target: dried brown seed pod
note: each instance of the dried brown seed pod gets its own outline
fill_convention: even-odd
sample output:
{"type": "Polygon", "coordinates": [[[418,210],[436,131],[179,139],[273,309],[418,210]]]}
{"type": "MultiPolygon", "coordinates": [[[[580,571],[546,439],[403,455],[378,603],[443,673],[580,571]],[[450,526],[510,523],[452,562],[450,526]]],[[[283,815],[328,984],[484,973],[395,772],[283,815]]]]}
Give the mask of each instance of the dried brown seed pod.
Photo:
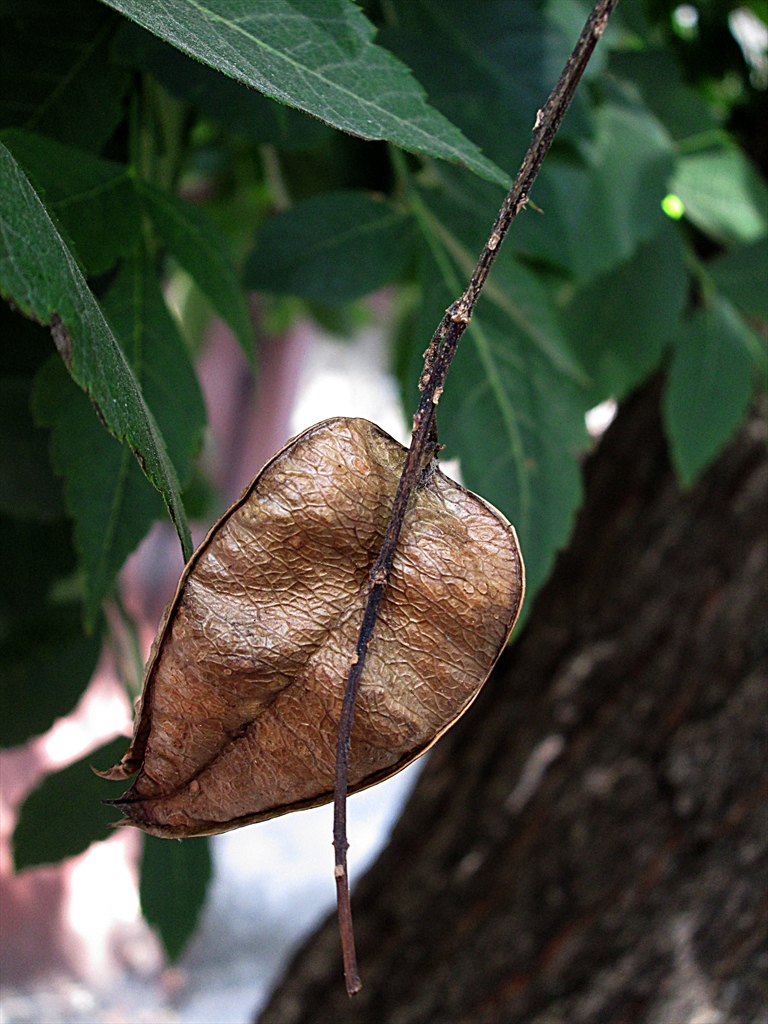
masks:
{"type": "MultiPolygon", "coordinates": [[[[167,609],[147,666],[133,740],[122,762],[104,775],[117,780],[139,773],[130,790],[117,803],[129,823],[164,838],[212,834],[331,800],[340,705],[369,588],[369,574],[379,552],[407,450],[367,420],[336,418],[308,428],[276,455],[210,532],[184,569],[175,597],[167,609]]],[[[468,708],[488,676],[517,619],[524,592],[524,569],[514,529],[495,509],[433,467],[412,495],[358,693],[350,753],[350,793],[388,778],[424,753],[468,708]]]]}

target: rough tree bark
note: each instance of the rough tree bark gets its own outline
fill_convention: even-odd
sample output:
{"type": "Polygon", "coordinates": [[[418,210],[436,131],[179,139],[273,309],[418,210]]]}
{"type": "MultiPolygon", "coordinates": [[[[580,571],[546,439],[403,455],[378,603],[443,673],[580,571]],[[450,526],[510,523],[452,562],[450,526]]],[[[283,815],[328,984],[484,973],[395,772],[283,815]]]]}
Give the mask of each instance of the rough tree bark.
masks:
{"type": "Polygon", "coordinates": [[[768,476],[764,407],[691,492],[681,493],[670,467],[658,415],[658,381],[627,402],[586,467],[586,500],[571,544],[535,603],[523,633],[502,660],[473,708],[434,750],[386,850],[358,886],[353,900],[364,990],[351,1001],[344,992],[336,919],[329,919],[296,956],[259,1022],[263,1024],[515,1024],[712,1024],[764,1022],[768,1019],[768,955],[766,951],[768,835],[768,539],[766,535],[768,476]]]}

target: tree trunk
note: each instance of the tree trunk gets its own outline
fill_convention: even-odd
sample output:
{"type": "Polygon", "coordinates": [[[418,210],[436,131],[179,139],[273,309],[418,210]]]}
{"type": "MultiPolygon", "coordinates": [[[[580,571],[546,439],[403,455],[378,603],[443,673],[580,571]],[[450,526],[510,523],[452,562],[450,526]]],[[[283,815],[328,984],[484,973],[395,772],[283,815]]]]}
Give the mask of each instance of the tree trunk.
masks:
{"type": "Polygon", "coordinates": [[[298,954],[260,1020],[261,1024],[515,1024],[712,1024],[764,1022],[768,1013],[767,897],[768,807],[768,565],[766,498],[768,475],[764,416],[755,416],[692,491],[681,492],[671,471],[658,413],[660,387],[656,381],[627,402],[586,467],[586,500],[571,544],[535,604],[522,634],[502,660],[472,709],[435,748],[386,850],[358,886],[353,899],[363,992],[352,1000],[345,995],[335,919],[328,920],[298,954]]]}

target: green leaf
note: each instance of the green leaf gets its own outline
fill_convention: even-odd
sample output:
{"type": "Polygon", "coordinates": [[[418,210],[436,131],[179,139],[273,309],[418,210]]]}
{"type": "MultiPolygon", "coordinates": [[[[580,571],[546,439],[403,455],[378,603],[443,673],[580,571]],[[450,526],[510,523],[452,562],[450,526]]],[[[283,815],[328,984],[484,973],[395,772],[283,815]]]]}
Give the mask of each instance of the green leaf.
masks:
{"type": "Polygon", "coordinates": [[[174,466],[183,485],[191,478],[194,461],[202,447],[202,434],[206,424],[205,403],[189,350],[163,298],[156,275],[146,253],[140,251],[125,262],[101,305],[138,379],[146,401],[161,430],[174,466]]]}
{"type": "Polygon", "coordinates": [[[212,874],[212,869],[209,839],[204,837],[175,841],[144,835],[140,880],[140,897],[143,914],[148,923],[157,928],[170,962],[176,961],[184,950],[197,924],[212,874]]]}
{"type": "Polygon", "coordinates": [[[12,17],[4,17],[0,34],[0,127],[19,127],[46,135],[72,146],[98,152],[111,136],[124,115],[123,98],[130,83],[130,75],[110,59],[110,45],[118,19],[109,11],[95,3],[84,4],[81,0],[53,0],[32,4],[27,0],[21,4],[15,3],[12,17]]]}
{"type": "MultiPolygon", "coordinates": [[[[582,494],[577,454],[587,443],[584,415],[588,406],[583,388],[566,368],[560,368],[524,316],[510,315],[509,307],[519,304],[520,293],[510,290],[500,302],[484,295],[458,350],[438,410],[438,432],[447,458],[459,457],[463,482],[499,508],[516,527],[525,559],[528,593],[532,596],[546,579],[558,549],[567,541],[582,494]]],[[[419,218],[427,245],[422,251],[420,275],[424,299],[410,343],[409,358],[400,361],[410,391],[406,405],[413,405],[423,352],[446,307],[460,294],[464,278],[455,269],[451,255],[427,220],[419,218]]],[[[547,318],[556,323],[556,313],[550,299],[547,315],[534,323],[541,331],[547,318]]],[[[511,270],[498,284],[515,278],[511,270]]],[[[498,260],[511,258],[502,251],[498,260]]]]}
{"type": "MultiPolygon", "coordinates": [[[[380,31],[377,41],[397,55],[417,75],[431,102],[503,169],[517,169],[529,144],[538,109],[543,106],[572,49],[563,32],[546,19],[539,3],[527,0],[510,3],[467,3],[463,0],[397,0],[394,4],[398,28],[380,31]]],[[[583,94],[578,91],[560,132],[560,140],[588,131],[586,103],[583,94]]]]}
{"type": "Polygon", "coordinates": [[[340,129],[366,139],[386,139],[405,149],[465,164],[478,174],[509,187],[509,178],[479,151],[453,124],[427,104],[422,88],[403,64],[372,40],[376,30],[352,0],[261,0],[256,6],[248,0],[167,0],[161,5],[148,5],[140,0],[105,0],[109,5],[188,54],[279,101],[307,112],[340,129]]]}
{"type": "Polygon", "coordinates": [[[610,54],[609,65],[611,73],[631,81],[639,88],[649,109],[665,126],[675,141],[691,140],[697,136],[713,133],[720,126],[713,112],[701,95],[693,88],[684,82],[678,65],[672,53],[665,49],[648,48],[640,50],[621,50],[610,54]]]}
{"type": "Polygon", "coordinates": [[[585,149],[589,170],[569,173],[563,165],[552,179],[556,189],[558,212],[570,227],[569,265],[580,280],[587,280],[630,258],[641,243],[653,237],[665,223],[661,203],[666,191],[666,184],[673,165],[673,153],[669,138],[656,120],[645,111],[606,104],[596,114],[595,142],[585,149]]]}
{"type": "Polygon", "coordinates": [[[154,75],[174,97],[194,105],[210,118],[233,131],[241,133],[259,143],[273,144],[286,153],[311,149],[331,134],[331,129],[317,119],[277,102],[192,58],[132,23],[125,21],[117,35],[113,52],[116,59],[154,75]]]}
{"type": "Polygon", "coordinates": [[[591,379],[590,404],[595,405],[609,397],[621,399],[658,367],[667,345],[678,324],[688,294],[688,280],[677,230],[668,222],[652,240],[643,244],[631,259],[579,289],[564,311],[564,319],[573,350],[591,379]]]}
{"type": "Polygon", "coordinates": [[[72,543],[70,521],[62,520],[48,524],[11,518],[0,514],[0,535],[3,539],[3,570],[0,574],[0,643],[27,619],[34,619],[46,606],[47,598],[53,586],[74,572],[76,565],[76,556],[72,543]]]}
{"type": "Polygon", "coordinates": [[[64,769],[46,776],[40,786],[33,790],[22,805],[12,840],[15,870],[59,861],[83,853],[93,842],[107,839],[118,816],[114,810],[102,802],[114,796],[114,785],[94,773],[92,766],[103,770],[118,762],[125,751],[126,739],[121,736],[64,769]]]}
{"type": "MultiPolygon", "coordinates": [[[[64,477],[67,506],[75,521],[75,541],[84,573],[86,597],[85,622],[92,623],[128,554],[137,546],[153,522],[164,514],[162,504],[127,447],[119,445],[102,429],[87,398],[69,380],[59,360],[52,360],[37,377],[33,408],[39,421],[53,428],[53,455],[56,471],[64,477]]],[[[126,260],[103,304],[151,407],[156,410],[173,460],[182,480],[189,478],[205,421],[205,409],[189,354],[166,308],[153,273],[138,259],[126,260]]]]}
{"type": "Polygon", "coordinates": [[[74,520],[74,537],[85,588],[84,619],[90,626],[98,615],[103,600],[110,592],[127,555],[136,548],[155,520],[163,516],[163,505],[158,494],[149,484],[128,447],[122,446],[103,429],[89,401],[68,376],[60,360],[54,358],[42,369],[35,382],[34,410],[37,421],[52,428],[52,453],[55,471],[63,478],[67,510],[74,520]]]}
{"type": "Polygon", "coordinates": [[[749,351],[751,343],[749,328],[727,300],[716,298],[712,303],[698,310],[682,324],[676,336],[663,407],[666,429],[670,442],[672,458],[681,481],[688,487],[712,461],[742,423],[748,409],[754,388],[753,366],[749,351]]]}
{"type": "Polygon", "coordinates": [[[681,156],[668,189],[684,203],[686,216],[698,227],[715,240],[725,243],[733,242],[750,243],[762,238],[768,230],[768,189],[744,153],[733,146],[681,156]]]}
{"type": "Polygon", "coordinates": [[[20,624],[0,641],[0,746],[6,747],[22,743],[47,731],[58,718],[70,712],[84,692],[96,667],[101,648],[101,629],[97,628],[89,636],[83,632],[80,607],[76,605],[44,607],[38,615],[20,624]]]}
{"type": "Polygon", "coordinates": [[[106,426],[120,441],[124,439],[139,458],[147,478],[163,495],[181,541],[185,559],[191,555],[192,544],[176,476],[155,421],[144,400],[137,381],[74,260],[25,175],[6,147],[0,143],[0,292],[28,316],[52,327],[55,342],[72,376],[96,406],[106,426]]]}
{"type": "Polygon", "coordinates": [[[585,402],[578,386],[554,370],[549,360],[518,330],[492,309],[474,317],[468,336],[458,352],[440,404],[440,438],[446,445],[445,458],[459,457],[464,483],[498,507],[516,527],[525,559],[528,593],[532,597],[549,575],[557,551],[567,542],[582,494],[580,469],[575,455],[586,446],[585,402]]]}
{"type": "Polygon", "coordinates": [[[766,280],[768,264],[768,237],[750,245],[736,248],[712,261],[707,265],[707,269],[718,286],[726,296],[746,314],[768,321],[768,286],[766,280]]]}
{"type": "MultiPolygon", "coordinates": [[[[522,255],[568,272],[583,283],[630,259],[639,245],[656,235],[666,221],[661,205],[673,167],[673,150],[669,138],[655,119],[645,111],[606,104],[594,113],[595,133],[593,141],[584,140],[580,148],[581,156],[551,151],[531,191],[532,203],[516,218],[503,245],[522,255]]],[[[504,196],[502,191],[456,168],[441,166],[433,176],[433,187],[423,192],[440,218],[444,207],[450,208],[450,219],[462,221],[461,237],[470,250],[478,256],[504,196]]]]}
{"type": "Polygon", "coordinates": [[[389,203],[376,200],[361,192],[346,191],[319,195],[269,219],[257,233],[254,246],[245,266],[244,277],[248,288],[279,294],[290,294],[331,304],[349,302],[382,286],[402,275],[413,256],[413,219],[389,203]]]}
{"type": "Polygon", "coordinates": [[[182,267],[187,270],[210,301],[213,307],[234,331],[252,367],[255,366],[254,331],[246,300],[230,257],[228,243],[216,225],[203,210],[161,191],[145,181],[137,180],[136,184],[143,203],[159,234],[182,267]]]}
{"type": "Polygon", "coordinates": [[[47,433],[35,426],[30,409],[31,381],[26,376],[0,377],[0,512],[16,518],[27,518],[49,523],[65,515],[60,483],[52,473],[48,452],[49,438],[47,433]]]}
{"type": "Polygon", "coordinates": [[[138,238],[140,225],[140,207],[126,167],[32,133],[11,129],[0,133],[0,138],[26,172],[49,212],[71,242],[88,275],[97,275],[109,270],[120,256],[127,255],[134,247],[138,238]]]}

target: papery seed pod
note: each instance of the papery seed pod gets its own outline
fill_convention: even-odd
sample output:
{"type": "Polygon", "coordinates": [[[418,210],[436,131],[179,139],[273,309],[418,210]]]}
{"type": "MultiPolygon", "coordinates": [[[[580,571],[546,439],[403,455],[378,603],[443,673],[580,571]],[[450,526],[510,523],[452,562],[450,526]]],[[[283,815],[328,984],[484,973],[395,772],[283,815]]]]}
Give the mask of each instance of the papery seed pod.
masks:
{"type": "MultiPolygon", "coordinates": [[[[133,741],[122,762],[105,775],[116,780],[139,774],[130,790],[116,803],[130,823],[161,837],[182,837],[215,833],[332,800],[336,741],[342,696],[361,623],[371,569],[379,552],[407,450],[367,420],[336,418],[308,428],[276,455],[209,533],[184,570],[175,596],[166,612],[148,662],[133,741]]],[[[350,755],[350,793],[387,779],[426,751],[465,711],[477,695],[508,638],[519,613],[524,591],[524,569],[514,529],[495,508],[443,475],[434,464],[411,497],[357,699],[350,755]]]]}

